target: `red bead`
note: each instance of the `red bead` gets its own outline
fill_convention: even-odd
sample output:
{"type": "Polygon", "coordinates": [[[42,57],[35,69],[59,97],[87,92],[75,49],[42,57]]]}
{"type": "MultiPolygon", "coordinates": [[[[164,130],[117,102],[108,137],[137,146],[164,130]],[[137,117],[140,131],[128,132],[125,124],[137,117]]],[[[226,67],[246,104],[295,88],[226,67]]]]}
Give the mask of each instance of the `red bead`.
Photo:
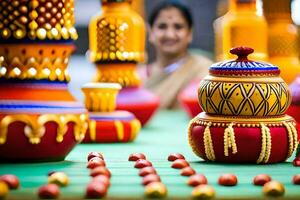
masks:
{"type": "Polygon", "coordinates": [[[224,174],[220,176],[218,182],[220,185],[227,186],[234,186],[236,185],[238,181],[237,182],[237,177],[233,174],[224,174]]]}
{"type": "Polygon", "coordinates": [[[20,185],[19,180],[15,175],[9,174],[5,174],[7,175],[3,175],[0,177],[0,181],[4,181],[9,187],[11,189],[17,189],[19,186],[20,185]]]}
{"type": "Polygon", "coordinates": [[[181,175],[184,176],[190,176],[196,174],[196,171],[192,168],[190,166],[183,168],[181,171],[181,175]]]}
{"type": "Polygon", "coordinates": [[[299,167],[300,165],[300,159],[297,157],[295,160],[294,158],[293,165],[299,167]]]}
{"type": "Polygon", "coordinates": [[[142,177],[147,175],[150,174],[156,174],[156,169],[155,171],[154,167],[150,166],[149,167],[145,167],[140,170],[139,172],[139,176],[143,176],[142,177]]]}
{"type": "Polygon", "coordinates": [[[110,185],[110,181],[109,177],[108,177],[104,175],[99,175],[95,176],[92,180],[92,182],[102,183],[107,187],[111,186],[110,185]]]}
{"type": "Polygon", "coordinates": [[[300,185],[300,174],[297,174],[293,176],[293,183],[297,185],[300,185]]]}
{"type": "Polygon", "coordinates": [[[136,168],[140,168],[138,169],[150,166],[152,166],[152,163],[150,161],[142,159],[138,159],[140,160],[137,160],[134,166],[136,168]]]}
{"type": "Polygon", "coordinates": [[[145,176],[142,181],[143,186],[144,185],[148,185],[150,183],[155,182],[159,182],[161,181],[160,177],[156,174],[150,174],[146,176],[145,176]]]}
{"type": "Polygon", "coordinates": [[[86,197],[89,198],[101,198],[105,196],[106,196],[107,192],[107,186],[105,184],[96,182],[92,182],[88,184],[86,188],[86,197]]]}
{"type": "Polygon", "coordinates": [[[104,158],[102,154],[98,152],[90,152],[87,157],[87,161],[90,161],[91,158],[97,157],[102,159],[103,161],[104,159],[104,158]]]}
{"type": "Polygon", "coordinates": [[[185,158],[182,154],[178,153],[172,153],[174,154],[170,154],[168,157],[168,161],[174,161],[178,159],[185,159],[185,158]]]}
{"type": "Polygon", "coordinates": [[[87,165],[87,169],[88,168],[92,169],[99,166],[106,166],[105,161],[100,158],[95,157],[91,159],[90,160],[87,165]]]}
{"type": "Polygon", "coordinates": [[[186,167],[190,165],[189,164],[186,160],[182,159],[178,159],[176,160],[172,163],[171,167],[177,169],[181,169],[186,167]]]}
{"type": "Polygon", "coordinates": [[[132,155],[131,153],[128,159],[128,161],[136,161],[140,159],[146,159],[146,156],[144,154],[140,153],[133,153],[132,155]]]}
{"type": "Polygon", "coordinates": [[[270,181],[271,181],[271,177],[269,175],[265,174],[260,174],[256,176],[255,176],[253,180],[253,184],[255,185],[259,185],[262,186],[266,183],[270,181]]]}
{"type": "Polygon", "coordinates": [[[194,186],[202,185],[203,184],[207,184],[208,182],[206,177],[202,174],[194,174],[196,175],[192,175],[189,179],[188,178],[187,185],[195,187],[194,186]]]}
{"type": "Polygon", "coordinates": [[[53,199],[58,198],[60,193],[59,186],[58,186],[55,184],[46,184],[48,185],[44,185],[39,188],[38,192],[38,196],[42,199],[53,199]]]}
{"type": "Polygon", "coordinates": [[[102,166],[98,166],[98,167],[93,168],[90,173],[90,176],[94,177],[98,175],[104,175],[110,178],[111,177],[111,173],[106,167],[102,166]]]}

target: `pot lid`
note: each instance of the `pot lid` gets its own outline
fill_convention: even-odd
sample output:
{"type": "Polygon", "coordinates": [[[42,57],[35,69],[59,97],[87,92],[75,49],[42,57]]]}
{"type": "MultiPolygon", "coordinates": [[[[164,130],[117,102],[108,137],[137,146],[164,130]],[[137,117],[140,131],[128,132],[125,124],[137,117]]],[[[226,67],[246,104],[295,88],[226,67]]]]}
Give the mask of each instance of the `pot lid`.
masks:
{"type": "Polygon", "coordinates": [[[247,56],[255,51],[253,49],[249,47],[245,47],[241,46],[243,47],[238,47],[230,49],[230,53],[238,56],[237,60],[232,60],[220,62],[214,64],[210,66],[209,71],[210,75],[221,76],[274,76],[278,76],[280,73],[279,67],[276,66],[269,63],[258,61],[253,61],[248,59],[247,56]]]}

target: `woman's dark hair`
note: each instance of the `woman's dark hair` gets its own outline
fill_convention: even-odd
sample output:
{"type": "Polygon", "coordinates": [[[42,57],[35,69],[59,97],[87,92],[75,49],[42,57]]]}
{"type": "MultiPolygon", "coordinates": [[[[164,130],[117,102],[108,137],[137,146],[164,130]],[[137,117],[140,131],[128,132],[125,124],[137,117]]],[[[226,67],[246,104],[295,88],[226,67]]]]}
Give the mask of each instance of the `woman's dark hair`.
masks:
{"type": "Polygon", "coordinates": [[[150,14],[149,16],[149,20],[148,20],[151,27],[152,27],[155,21],[162,10],[165,10],[169,8],[175,8],[179,10],[187,22],[190,29],[191,28],[193,27],[193,21],[191,12],[189,8],[185,5],[178,1],[172,0],[168,0],[160,3],[156,6],[154,8],[150,14]]]}

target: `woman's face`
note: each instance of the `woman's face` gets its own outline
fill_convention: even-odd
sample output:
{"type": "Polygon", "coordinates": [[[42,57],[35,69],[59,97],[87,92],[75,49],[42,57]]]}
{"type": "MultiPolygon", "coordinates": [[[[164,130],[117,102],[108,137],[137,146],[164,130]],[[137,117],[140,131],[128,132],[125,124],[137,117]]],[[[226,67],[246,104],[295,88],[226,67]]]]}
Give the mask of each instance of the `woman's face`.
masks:
{"type": "Polygon", "coordinates": [[[189,27],[187,22],[180,12],[177,8],[168,8],[161,11],[160,12],[153,25],[150,30],[149,39],[152,44],[153,44],[158,52],[167,56],[174,56],[178,55],[183,54],[187,51],[187,48],[192,39],[192,31],[189,27]]]}

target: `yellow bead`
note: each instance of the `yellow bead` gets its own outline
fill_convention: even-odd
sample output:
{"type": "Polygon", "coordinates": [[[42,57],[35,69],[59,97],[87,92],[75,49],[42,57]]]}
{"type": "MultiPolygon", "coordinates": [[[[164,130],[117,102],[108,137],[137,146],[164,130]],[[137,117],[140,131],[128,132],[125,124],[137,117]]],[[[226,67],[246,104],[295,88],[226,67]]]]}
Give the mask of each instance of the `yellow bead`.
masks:
{"type": "Polygon", "coordinates": [[[38,15],[37,11],[33,10],[29,15],[31,19],[35,19],[39,16],[38,15]]]}
{"type": "Polygon", "coordinates": [[[271,181],[267,183],[263,186],[263,192],[266,196],[270,196],[275,197],[282,196],[284,194],[285,190],[284,185],[281,183],[277,181],[271,181]]]}
{"type": "Polygon", "coordinates": [[[5,38],[9,38],[11,34],[11,32],[8,28],[4,28],[2,31],[2,37],[5,38]]]}
{"type": "Polygon", "coordinates": [[[34,21],[33,21],[29,23],[29,28],[32,29],[37,29],[38,28],[38,24],[34,21]]]}
{"type": "Polygon", "coordinates": [[[145,196],[151,198],[162,198],[166,196],[167,194],[167,189],[164,184],[163,184],[160,182],[153,182],[149,184],[145,187],[145,196]]]}
{"type": "Polygon", "coordinates": [[[37,37],[42,40],[44,40],[46,38],[47,34],[46,30],[42,28],[39,28],[37,31],[37,37]]]}
{"type": "Polygon", "coordinates": [[[206,200],[214,198],[215,194],[215,191],[213,187],[208,185],[200,185],[196,187],[195,187],[192,192],[192,198],[195,199],[204,200],[204,199],[206,200]]]}
{"type": "Polygon", "coordinates": [[[56,28],[52,28],[51,31],[52,38],[53,37],[56,39],[58,39],[59,34],[57,29],[56,28]]]}
{"type": "Polygon", "coordinates": [[[48,177],[48,183],[51,183],[56,184],[60,186],[64,186],[63,187],[68,185],[69,183],[69,179],[67,175],[65,173],[61,172],[56,172],[52,174],[48,177]]]}
{"type": "Polygon", "coordinates": [[[19,29],[14,32],[14,36],[18,39],[20,39],[24,37],[25,35],[25,31],[24,31],[20,29],[19,29]]]}
{"type": "Polygon", "coordinates": [[[0,199],[4,199],[7,195],[9,191],[9,187],[8,186],[4,181],[0,181],[0,199]]]}

